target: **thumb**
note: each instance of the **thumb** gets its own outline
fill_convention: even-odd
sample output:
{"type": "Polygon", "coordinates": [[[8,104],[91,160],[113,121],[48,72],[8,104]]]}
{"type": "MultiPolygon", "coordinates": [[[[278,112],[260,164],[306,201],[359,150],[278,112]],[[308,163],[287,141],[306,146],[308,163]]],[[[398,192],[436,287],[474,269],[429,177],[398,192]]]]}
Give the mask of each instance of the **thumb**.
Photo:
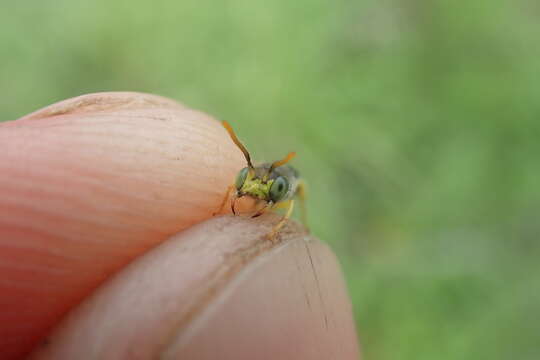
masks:
{"type": "Polygon", "coordinates": [[[234,359],[291,359],[299,360],[358,359],[358,349],[350,305],[336,259],[327,247],[313,239],[307,238],[300,226],[291,222],[281,231],[279,244],[265,240],[265,235],[279,219],[276,215],[266,215],[259,219],[226,216],[209,220],[175,236],[129,265],[72,312],[48,338],[44,345],[33,354],[33,359],[183,359],[187,360],[234,359]]]}

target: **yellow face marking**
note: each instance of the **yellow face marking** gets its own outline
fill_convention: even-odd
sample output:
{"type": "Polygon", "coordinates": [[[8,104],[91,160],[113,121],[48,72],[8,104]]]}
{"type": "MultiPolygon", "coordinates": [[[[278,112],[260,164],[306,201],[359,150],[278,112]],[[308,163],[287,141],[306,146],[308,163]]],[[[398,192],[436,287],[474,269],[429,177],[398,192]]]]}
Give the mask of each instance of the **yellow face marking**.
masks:
{"type": "Polygon", "coordinates": [[[261,179],[252,177],[248,175],[248,176],[239,191],[241,194],[245,194],[253,197],[259,199],[267,201],[271,198],[269,194],[271,185],[274,181],[273,179],[265,182],[261,179]]]}

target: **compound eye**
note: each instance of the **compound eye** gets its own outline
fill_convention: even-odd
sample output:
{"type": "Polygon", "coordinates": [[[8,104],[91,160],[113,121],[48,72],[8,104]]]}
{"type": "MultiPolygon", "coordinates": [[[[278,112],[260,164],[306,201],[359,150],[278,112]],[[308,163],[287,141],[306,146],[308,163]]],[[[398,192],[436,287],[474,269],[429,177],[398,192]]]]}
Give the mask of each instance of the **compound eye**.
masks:
{"type": "Polygon", "coordinates": [[[286,194],[289,188],[289,184],[286,178],[282,176],[280,176],[275,179],[270,188],[270,197],[271,199],[274,203],[280,201],[286,194]]]}
{"type": "Polygon", "coordinates": [[[247,177],[248,171],[248,167],[246,167],[242,169],[238,174],[235,181],[235,186],[237,190],[240,190],[242,187],[247,177]]]}

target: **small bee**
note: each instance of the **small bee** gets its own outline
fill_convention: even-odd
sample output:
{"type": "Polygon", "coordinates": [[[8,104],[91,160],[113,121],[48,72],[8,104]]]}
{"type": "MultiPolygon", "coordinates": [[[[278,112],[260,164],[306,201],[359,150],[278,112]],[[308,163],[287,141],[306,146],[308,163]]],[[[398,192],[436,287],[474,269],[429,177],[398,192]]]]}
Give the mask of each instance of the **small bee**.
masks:
{"type": "Polygon", "coordinates": [[[285,214],[268,235],[268,239],[273,239],[276,234],[290,216],[294,207],[294,200],[297,196],[301,201],[304,225],[305,223],[305,208],[304,204],[305,194],[305,186],[303,181],[299,179],[299,174],[293,167],[286,165],[297,153],[291,152],[283,159],[270,163],[266,163],[256,166],[252,164],[250,155],[248,151],[238,139],[229,123],[225,121],[221,122],[229,134],[232,140],[245,156],[248,166],[240,170],[236,177],[235,184],[230,186],[220,207],[220,213],[230,195],[231,191],[236,190],[232,197],[231,204],[231,210],[236,216],[235,205],[236,200],[244,196],[248,196],[255,199],[259,203],[264,202],[265,204],[250,217],[254,218],[260,216],[268,210],[282,207],[286,208],[285,214]]]}

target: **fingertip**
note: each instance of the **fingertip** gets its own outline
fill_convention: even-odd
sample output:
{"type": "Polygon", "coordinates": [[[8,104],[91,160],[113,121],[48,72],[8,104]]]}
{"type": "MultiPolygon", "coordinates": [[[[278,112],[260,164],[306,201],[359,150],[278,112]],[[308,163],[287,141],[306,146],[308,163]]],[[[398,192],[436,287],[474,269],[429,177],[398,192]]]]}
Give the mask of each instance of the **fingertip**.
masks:
{"type": "Polygon", "coordinates": [[[83,298],[105,279],[137,256],[163,241],[169,236],[211,216],[221,201],[227,187],[243,163],[242,155],[230,140],[220,123],[203,113],[158,96],[136,93],[102,93],[87,95],[57,103],[15,121],[0,124],[0,174],[0,261],[4,264],[3,275],[8,281],[0,283],[0,295],[5,306],[0,313],[0,345],[5,359],[14,358],[29,350],[67,310],[83,298]]]}

